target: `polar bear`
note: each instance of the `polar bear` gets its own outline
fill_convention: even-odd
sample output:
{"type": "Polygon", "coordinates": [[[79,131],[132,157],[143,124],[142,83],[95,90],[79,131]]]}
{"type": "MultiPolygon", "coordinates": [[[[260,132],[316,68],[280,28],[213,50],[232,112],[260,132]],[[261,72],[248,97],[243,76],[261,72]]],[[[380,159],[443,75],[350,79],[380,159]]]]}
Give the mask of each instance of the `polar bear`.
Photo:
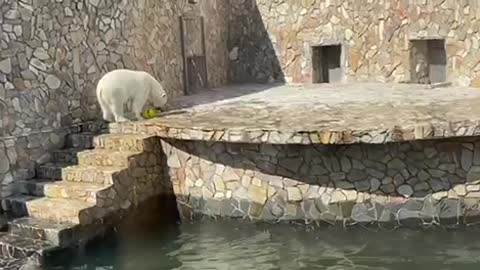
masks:
{"type": "Polygon", "coordinates": [[[147,72],[124,69],[117,69],[106,74],[98,81],[96,92],[98,101],[102,110],[103,115],[103,119],[109,122],[123,122],[128,121],[124,113],[124,107],[126,104],[138,120],[142,119],[142,110],[148,99],[156,109],[163,109],[167,102],[167,96],[165,91],[161,84],[151,75],[147,72]]]}

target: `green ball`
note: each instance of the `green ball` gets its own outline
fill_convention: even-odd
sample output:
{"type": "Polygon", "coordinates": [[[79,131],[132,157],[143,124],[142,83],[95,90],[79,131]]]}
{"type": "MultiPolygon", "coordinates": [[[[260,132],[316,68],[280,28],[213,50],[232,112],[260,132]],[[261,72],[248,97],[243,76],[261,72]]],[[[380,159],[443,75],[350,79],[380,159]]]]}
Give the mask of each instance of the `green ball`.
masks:
{"type": "Polygon", "coordinates": [[[147,119],[150,119],[155,117],[156,113],[154,109],[148,109],[143,112],[143,117],[147,119]]]}

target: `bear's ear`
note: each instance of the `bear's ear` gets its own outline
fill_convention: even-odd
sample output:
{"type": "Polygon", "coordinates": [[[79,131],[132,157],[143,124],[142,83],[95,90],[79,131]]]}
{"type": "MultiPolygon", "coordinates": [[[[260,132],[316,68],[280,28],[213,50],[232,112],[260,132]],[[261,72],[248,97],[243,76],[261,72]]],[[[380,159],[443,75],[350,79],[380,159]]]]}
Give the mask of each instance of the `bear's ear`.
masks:
{"type": "Polygon", "coordinates": [[[166,95],[166,93],[162,93],[162,97],[165,97],[166,95]]]}

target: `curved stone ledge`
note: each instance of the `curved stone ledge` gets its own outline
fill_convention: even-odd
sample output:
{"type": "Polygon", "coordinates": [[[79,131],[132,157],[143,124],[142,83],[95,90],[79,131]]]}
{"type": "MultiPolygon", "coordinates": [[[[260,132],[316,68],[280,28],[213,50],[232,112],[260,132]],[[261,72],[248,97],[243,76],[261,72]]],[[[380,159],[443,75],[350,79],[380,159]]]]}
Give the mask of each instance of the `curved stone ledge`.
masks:
{"type": "MultiPolygon", "coordinates": [[[[480,91],[468,88],[452,88],[426,89],[416,85],[376,84],[340,84],[342,85],[302,86],[273,86],[265,90],[265,86],[257,93],[244,95],[239,97],[208,103],[208,99],[214,99],[216,93],[241,92],[242,87],[222,89],[207,97],[199,96],[188,96],[185,110],[177,110],[183,107],[177,102],[171,105],[172,110],[155,119],[144,121],[110,125],[112,132],[155,134],[165,138],[219,142],[283,144],[354,144],[358,143],[371,144],[382,144],[392,142],[459,137],[480,136],[480,91]],[[201,100],[205,104],[191,106],[195,100],[201,100]]],[[[252,91],[261,86],[243,86],[252,91]]]]}
{"type": "Polygon", "coordinates": [[[480,221],[480,143],[479,139],[466,138],[461,139],[419,141],[380,145],[295,145],[249,144],[161,139],[167,166],[167,176],[172,183],[184,218],[191,218],[199,214],[218,217],[243,218],[276,222],[287,221],[325,222],[333,224],[388,223],[401,226],[470,225],[480,221]]]}
{"type": "Polygon", "coordinates": [[[305,145],[318,144],[330,145],[355,144],[359,143],[368,144],[382,144],[394,142],[401,142],[418,140],[439,139],[462,137],[469,137],[480,136],[480,120],[476,121],[466,121],[441,123],[418,125],[414,127],[394,127],[389,129],[353,130],[333,130],[329,129],[321,130],[287,131],[254,129],[215,129],[206,127],[200,128],[173,126],[167,122],[161,122],[157,120],[145,121],[116,124],[110,124],[110,131],[114,133],[137,134],[147,134],[156,135],[160,137],[183,140],[198,140],[214,142],[249,143],[286,144],[301,144],[305,145]]]}

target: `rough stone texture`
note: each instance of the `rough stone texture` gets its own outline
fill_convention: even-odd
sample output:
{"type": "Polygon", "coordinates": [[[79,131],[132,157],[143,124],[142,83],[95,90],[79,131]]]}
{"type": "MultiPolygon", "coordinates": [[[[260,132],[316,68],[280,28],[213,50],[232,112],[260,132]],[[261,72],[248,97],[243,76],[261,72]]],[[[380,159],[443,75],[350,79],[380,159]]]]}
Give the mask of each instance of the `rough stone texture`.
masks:
{"type": "Polygon", "coordinates": [[[85,243],[96,237],[101,236],[109,228],[136,209],[141,208],[151,200],[160,197],[166,200],[173,197],[172,184],[163,177],[164,159],[162,153],[160,141],[157,137],[146,135],[92,135],[98,127],[94,124],[86,124],[77,131],[84,131],[67,137],[66,149],[53,151],[53,163],[42,165],[37,168],[37,178],[21,181],[16,181],[9,184],[14,195],[2,198],[2,210],[10,217],[8,223],[0,216],[0,226],[5,233],[0,234],[0,265],[12,267],[18,264],[10,259],[14,258],[21,262],[27,258],[34,259],[37,264],[45,265],[55,255],[64,256],[58,252],[67,251],[81,242],[85,243]],[[93,150],[80,150],[90,148],[96,146],[93,150]],[[73,162],[79,165],[72,166],[73,162]]]}
{"type": "Polygon", "coordinates": [[[347,81],[409,82],[413,79],[424,76],[425,66],[420,63],[411,64],[413,47],[410,40],[434,39],[445,39],[446,44],[448,76],[447,80],[463,86],[479,85],[480,75],[480,33],[478,29],[480,7],[476,1],[436,0],[386,1],[374,0],[365,2],[354,0],[332,1],[328,0],[282,1],[230,1],[231,7],[229,45],[231,68],[229,73],[232,80],[244,82],[263,81],[312,82],[312,46],[342,44],[344,49],[345,75],[347,81]]]}
{"type": "Polygon", "coordinates": [[[367,223],[392,223],[400,226],[421,225],[467,225],[475,223],[476,210],[480,202],[480,172],[472,157],[478,152],[480,141],[476,138],[464,139],[418,141],[378,145],[306,145],[245,144],[202,141],[188,141],[165,139],[162,144],[167,159],[176,161],[168,164],[169,174],[184,218],[194,218],[197,214],[228,217],[239,217],[272,221],[310,221],[346,224],[367,223]]]}
{"type": "Polygon", "coordinates": [[[156,137],[140,135],[107,135],[97,136],[95,140],[96,149],[78,153],[78,165],[62,168],[62,181],[43,184],[43,190],[46,197],[27,201],[26,206],[29,216],[40,219],[86,225],[91,224],[119,210],[126,210],[154,196],[173,193],[170,182],[163,181],[162,172],[163,165],[160,144],[156,137]],[[56,209],[56,211],[49,211],[49,209],[56,209]]]}
{"type": "MultiPolygon", "coordinates": [[[[96,142],[100,149],[79,154],[79,166],[64,168],[61,183],[42,185],[47,198],[26,202],[30,212],[41,218],[89,223],[119,208],[126,208],[156,193],[167,190],[169,182],[161,178],[161,168],[168,166],[176,194],[190,196],[186,205],[214,215],[247,216],[254,219],[303,219],[318,216],[330,222],[340,219],[362,222],[418,219],[426,214],[431,223],[440,218],[458,221],[458,216],[476,217],[476,201],[479,196],[480,149],[476,140],[440,141],[378,146],[325,146],[321,145],[366,143],[371,144],[478,135],[479,93],[465,88],[426,89],[420,86],[366,84],[362,85],[327,86],[323,89],[294,87],[250,89],[233,88],[236,96],[257,90],[262,93],[215,104],[194,107],[181,114],[173,114],[151,121],[113,125],[111,130],[124,133],[144,133],[175,139],[208,141],[204,143],[176,142],[175,147],[163,145],[167,156],[163,159],[161,152],[148,153],[159,146],[145,146],[136,135],[111,136],[96,142]],[[175,152],[184,145],[191,158],[187,160],[175,152]],[[65,211],[52,212],[44,211],[65,204],[65,211]],[[229,142],[250,144],[233,145],[229,142]]],[[[205,16],[209,83],[214,86],[226,83],[228,74],[232,81],[278,81],[309,82],[312,78],[312,46],[341,44],[343,49],[342,64],[347,80],[391,82],[410,81],[426,82],[425,50],[415,51],[408,39],[446,38],[449,81],[464,86],[480,86],[478,15],[478,4],[451,0],[400,2],[370,1],[363,3],[356,1],[203,1],[195,6],[178,0],[144,1],[60,1],[4,0],[0,5],[0,176],[3,197],[10,195],[12,182],[33,177],[34,168],[51,160],[50,150],[62,147],[70,126],[99,116],[94,93],[95,81],[108,70],[124,67],[149,71],[162,81],[170,96],[180,96],[182,87],[182,66],[178,15],[200,15],[205,16]]],[[[197,55],[198,39],[188,36],[186,42],[188,56],[197,55]]],[[[58,168],[44,166],[44,175],[57,178],[58,168]]],[[[67,153],[53,152],[54,158],[78,161],[67,153]]],[[[79,138],[69,142],[73,145],[84,140],[79,138]]]]}
{"type": "MultiPolygon", "coordinates": [[[[100,115],[95,95],[95,83],[107,71],[118,68],[128,68],[148,71],[161,80],[168,94],[173,97],[183,94],[182,75],[183,65],[180,42],[180,29],[178,15],[204,15],[205,21],[209,76],[209,82],[212,86],[225,84],[227,59],[225,36],[226,28],[226,4],[221,1],[216,2],[204,1],[195,5],[188,4],[187,0],[131,1],[104,0],[98,1],[71,0],[67,1],[6,0],[0,3],[0,180],[3,186],[8,185],[10,181],[31,178],[35,165],[49,161],[49,149],[62,147],[60,140],[65,133],[65,128],[89,120],[97,119],[100,115]]],[[[3,189],[1,197],[9,195],[10,191],[3,189]]]]}
{"type": "MultiPolygon", "coordinates": [[[[40,177],[47,172],[38,169],[53,159],[59,158],[61,154],[54,152],[63,147],[84,147],[91,148],[91,145],[83,143],[85,141],[78,141],[72,142],[71,139],[82,138],[86,138],[85,131],[98,132],[106,127],[104,123],[98,123],[86,122],[78,125],[56,130],[48,130],[23,136],[11,137],[4,137],[3,142],[0,138],[0,179],[3,179],[1,187],[2,188],[1,199],[13,194],[15,184],[24,180],[28,180],[36,176],[40,177]],[[68,135],[75,134],[75,136],[68,135]]],[[[67,160],[65,158],[64,162],[71,162],[71,159],[67,160]]],[[[63,158],[72,157],[65,154],[63,158]]]]}
{"type": "Polygon", "coordinates": [[[92,148],[92,145],[82,140],[79,141],[75,138],[86,138],[90,136],[91,140],[93,139],[93,133],[98,133],[105,128],[105,123],[100,123],[88,122],[59,130],[52,130],[39,133],[34,133],[28,136],[11,137],[6,140],[8,148],[6,149],[7,157],[6,161],[9,163],[9,172],[4,174],[4,180],[2,184],[2,199],[12,195],[18,194],[17,186],[28,181],[33,183],[44,180],[46,178],[54,180],[59,179],[59,167],[65,166],[76,161],[76,157],[75,150],[92,148]],[[60,150],[58,148],[69,148],[73,154],[64,149],[60,150]],[[53,161],[58,164],[49,164],[53,161]],[[76,148],[73,148],[73,143],[75,143],[76,148]]]}
{"type": "Polygon", "coordinates": [[[27,259],[15,259],[9,258],[11,259],[1,259],[0,262],[0,267],[2,267],[2,269],[9,270],[18,270],[20,269],[28,262],[27,259]]]}
{"type": "Polygon", "coordinates": [[[156,134],[160,136],[179,139],[252,143],[295,144],[351,144],[358,143],[379,144],[394,142],[455,137],[476,136],[480,135],[480,93],[477,89],[462,87],[452,87],[428,89],[421,85],[370,83],[352,83],[337,85],[304,85],[300,86],[244,85],[220,88],[200,95],[186,97],[172,102],[171,109],[183,109],[164,113],[161,117],[146,121],[126,123],[111,126],[111,132],[156,134]]]}
{"type": "Polygon", "coordinates": [[[76,152],[75,160],[67,150],[54,152],[54,163],[38,168],[37,174],[47,179],[34,179],[10,183],[16,195],[2,198],[2,209],[13,217],[26,215],[29,217],[12,219],[6,227],[8,231],[0,235],[0,257],[5,260],[0,260],[0,265],[16,265],[9,258],[22,260],[34,256],[40,264],[44,264],[58,250],[64,250],[76,245],[80,242],[86,242],[104,233],[112,224],[116,223],[130,211],[139,207],[148,200],[160,196],[172,197],[173,191],[172,184],[163,177],[164,159],[162,153],[160,141],[157,137],[145,135],[99,135],[91,141],[85,139],[92,133],[83,133],[80,140],[70,139],[67,147],[77,146],[78,147],[95,145],[95,149],[77,152],[75,148],[70,148],[70,152],[76,152]],[[57,162],[75,162],[79,165],[71,166],[57,162]]]}

